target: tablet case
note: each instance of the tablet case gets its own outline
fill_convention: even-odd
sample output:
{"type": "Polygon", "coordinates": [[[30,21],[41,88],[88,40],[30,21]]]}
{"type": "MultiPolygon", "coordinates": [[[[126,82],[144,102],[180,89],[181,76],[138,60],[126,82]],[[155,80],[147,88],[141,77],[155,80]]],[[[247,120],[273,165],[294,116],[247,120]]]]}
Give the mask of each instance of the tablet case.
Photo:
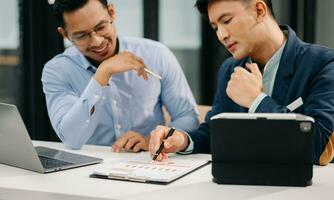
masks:
{"type": "Polygon", "coordinates": [[[271,119],[267,117],[257,117],[253,119],[223,118],[218,118],[211,120],[210,124],[211,132],[212,173],[214,182],[221,184],[239,184],[262,185],[301,186],[312,185],[313,167],[314,122],[312,118],[299,115],[294,119],[271,119]]]}

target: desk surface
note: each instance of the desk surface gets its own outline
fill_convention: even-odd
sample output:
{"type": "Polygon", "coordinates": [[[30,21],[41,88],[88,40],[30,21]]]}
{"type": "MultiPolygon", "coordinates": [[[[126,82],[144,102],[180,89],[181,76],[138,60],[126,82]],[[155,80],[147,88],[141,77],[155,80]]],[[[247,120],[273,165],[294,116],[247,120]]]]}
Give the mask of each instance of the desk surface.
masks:
{"type": "MultiPolygon", "coordinates": [[[[328,199],[333,198],[331,191],[334,186],[334,165],[332,164],[325,167],[314,166],[314,170],[313,185],[308,187],[281,187],[259,186],[223,185],[218,185],[212,182],[211,169],[210,164],[168,185],[158,185],[89,178],[89,174],[100,165],[94,165],[68,170],[47,174],[41,174],[21,169],[0,164],[0,199],[21,199],[28,196],[32,199],[84,199],[131,199],[142,200],[157,199],[161,200],[168,199],[186,199],[196,200],[211,199],[221,199],[221,198],[241,200],[248,199],[256,200],[269,199],[273,200],[278,199],[313,199],[317,198],[328,199]]],[[[76,151],[66,150],[68,151],[102,158],[106,161],[116,159],[127,158],[134,155],[127,153],[115,153],[111,152],[109,147],[94,146],[86,145],[82,150],[76,151]]],[[[45,146],[60,149],[65,149],[64,144],[50,142],[34,141],[35,146],[45,146]]],[[[210,158],[210,155],[190,155],[198,157],[210,158]]]]}

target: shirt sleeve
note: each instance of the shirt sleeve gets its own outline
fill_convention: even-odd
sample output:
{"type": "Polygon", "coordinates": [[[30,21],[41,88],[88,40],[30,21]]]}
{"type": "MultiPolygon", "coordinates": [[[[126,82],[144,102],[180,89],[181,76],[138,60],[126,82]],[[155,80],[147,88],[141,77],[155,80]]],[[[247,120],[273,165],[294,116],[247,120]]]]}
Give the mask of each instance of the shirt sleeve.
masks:
{"type": "Polygon", "coordinates": [[[187,148],[183,151],[177,152],[177,153],[185,155],[190,154],[193,152],[194,147],[194,143],[193,141],[187,132],[184,132],[187,136],[189,140],[189,144],[187,148]]]}
{"type": "Polygon", "coordinates": [[[169,49],[163,46],[160,64],[161,68],[162,79],[161,84],[162,84],[161,99],[164,106],[165,106],[171,117],[171,121],[170,126],[186,132],[193,130],[198,127],[199,122],[198,119],[198,112],[197,105],[194,98],[181,67],[175,57],[169,49]]]}
{"type": "Polygon", "coordinates": [[[67,147],[74,149],[80,149],[85,144],[95,131],[97,126],[99,113],[103,108],[106,92],[109,88],[109,86],[103,87],[93,78],[91,79],[86,87],[81,94],[75,93],[66,79],[67,76],[60,70],[55,70],[58,66],[49,66],[46,63],[42,76],[43,90],[45,94],[48,112],[52,126],[58,136],[67,147]]]}
{"type": "Polygon", "coordinates": [[[250,113],[255,113],[255,112],[257,108],[261,102],[267,95],[265,93],[261,93],[255,100],[250,107],[248,111],[250,113]]]}

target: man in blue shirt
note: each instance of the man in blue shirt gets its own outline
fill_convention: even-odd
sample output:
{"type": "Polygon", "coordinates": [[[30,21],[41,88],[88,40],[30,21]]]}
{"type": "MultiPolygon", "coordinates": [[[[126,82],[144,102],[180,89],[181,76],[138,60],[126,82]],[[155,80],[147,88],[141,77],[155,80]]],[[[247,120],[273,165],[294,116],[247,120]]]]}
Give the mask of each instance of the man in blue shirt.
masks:
{"type": "MultiPolygon", "coordinates": [[[[285,113],[291,112],[304,114],[315,118],[315,138],[313,158],[316,164],[325,165],[332,161],[334,154],[334,55],[333,49],[306,43],[300,40],[289,26],[279,26],[275,20],[270,0],[197,0],[196,6],[203,15],[209,18],[210,24],[216,33],[219,40],[226,47],[233,57],[228,59],[222,64],[218,76],[218,84],[215,98],[211,111],[207,114],[205,122],[201,124],[197,130],[189,132],[177,131],[164,143],[165,147],[163,153],[159,155],[158,160],[165,158],[169,152],[185,151],[195,153],[210,153],[210,135],[209,122],[211,117],[219,113],[226,112],[285,113]]],[[[149,147],[151,154],[155,153],[169,129],[170,128],[160,126],[152,133],[149,147]]]]}
{"type": "Polygon", "coordinates": [[[195,101],[185,77],[179,64],[170,50],[160,43],[145,39],[121,37],[117,37],[115,25],[116,14],[113,5],[108,5],[107,0],[56,0],[54,4],[54,10],[59,23],[58,32],[65,38],[73,43],[73,47],[69,48],[46,63],[42,75],[43,90],[45,94],[49,116],[54,129],[61,140],[70,148],[79,149],[83,144],[112,145],[114,151],[118,152],[122,150],[131,151],[147,150],[150,133],[157,125],[164,124],[162,109],[163,104],[170,114],[172,120],[170,125],[185,131],[190,131],[198,126],[198,113],[195,101]],[[161,80],[156,76],[150,76],[146,71],[147,69],[161,76],[161,80]]]}

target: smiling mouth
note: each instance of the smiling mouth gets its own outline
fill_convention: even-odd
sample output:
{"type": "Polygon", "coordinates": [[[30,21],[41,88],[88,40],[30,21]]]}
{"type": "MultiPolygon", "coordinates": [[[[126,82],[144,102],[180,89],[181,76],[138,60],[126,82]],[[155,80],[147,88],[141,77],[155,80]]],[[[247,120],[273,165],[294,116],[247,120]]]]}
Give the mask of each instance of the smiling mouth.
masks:
{"type": "Polygon", "coordinates": [[[97,54],[102,53],[108,48],[106,47],[108,47],[108,43],[106,44],[101,48],[92,50],[94,53],[99,53],[97,54]]]}

